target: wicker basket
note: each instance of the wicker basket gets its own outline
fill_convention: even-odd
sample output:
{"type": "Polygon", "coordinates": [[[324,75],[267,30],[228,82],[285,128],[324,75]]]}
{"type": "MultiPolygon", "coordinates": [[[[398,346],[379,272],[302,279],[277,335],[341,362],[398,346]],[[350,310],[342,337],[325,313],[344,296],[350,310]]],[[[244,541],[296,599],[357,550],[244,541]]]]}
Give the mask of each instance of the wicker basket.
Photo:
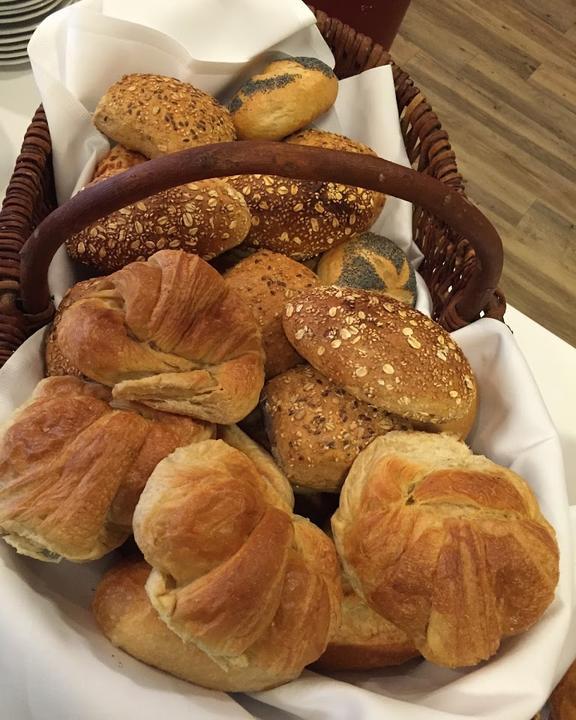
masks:
{"type": "MultiPolygon", "coordinates": [[[[20,251],[37,226],[56,208],[50,136],[44,112],[40,107],[28,128],[0,214],[0,365],[4,363],[31,333],[50,320],[53,310],[50,304],[30,314],[21,301],[20,251]]],[[[443,214],[415,205],[413,215],[414,238],[425,256],[420,271],[431,292],[434,318],[450,331],[464,326],[484,315],[502,320],[505,310],[505,299],[495,288],[501,269],[501,242],[492,227],[489,238],[462,232],[463,222],[459,231],[438,217],[443,214]]],[[[401,126],[407,153],[413,168],[423,175],[440,180],[446,189],[464,199],[463,183],[446,133],[423,96],[408,75],[393,64],[389,55],[381,46],[337,20],[317,10],[318,27],[335,55],[337,76],[344,78],[374,67],[392,63],[401,126]]],[[[480,214],[475,209],[467,220],[470,230],[480,214]]],[[[28,286],[36,279],[28,273],[28,286]]]]}

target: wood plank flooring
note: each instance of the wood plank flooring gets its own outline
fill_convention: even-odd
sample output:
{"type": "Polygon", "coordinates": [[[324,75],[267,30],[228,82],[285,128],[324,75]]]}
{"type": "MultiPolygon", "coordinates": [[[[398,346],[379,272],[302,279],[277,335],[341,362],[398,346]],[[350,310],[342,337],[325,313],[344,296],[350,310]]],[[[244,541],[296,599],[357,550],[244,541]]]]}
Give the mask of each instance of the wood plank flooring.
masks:
{"type": "Polygon", "coordinates": [[[410,74],[439,116],[450,137],[470,198],[485,212],[500,232],[505,248],[505,265],[501,285],[509,303],[576,347],[576,0],[413,0],[391,52],[396,62],[410,74]]]}

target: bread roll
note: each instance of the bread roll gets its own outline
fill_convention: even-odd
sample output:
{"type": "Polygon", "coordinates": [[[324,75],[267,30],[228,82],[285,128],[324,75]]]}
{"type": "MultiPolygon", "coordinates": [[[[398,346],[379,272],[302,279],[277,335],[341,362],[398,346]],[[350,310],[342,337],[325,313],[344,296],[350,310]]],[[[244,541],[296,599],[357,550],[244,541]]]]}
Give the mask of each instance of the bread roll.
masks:
{"type": "Polygon", "coordinates": [[[250,78],[240,89],[233,98],[229,106],[238,137],[244,140],[262,139],[267,140],[280,140],[306,126],[328,110],[335,102],[338,91],[338,79],[329,66],[316,58],[306,57],[290,57],[275,60],[268,64],[264,70],[250,78]]]}
{"type": "MultiPolygon", "coordinates": [[[[212,179],[178,186],[158,193],[136,203],[111,213],[86,227],[66,240],[66,248],[70,257],[103,273],[113,272],[134,261],[146,259],[161,249],[180,249],[209,260],[242,243],[250,228],[251,217],[244,199],[240,193],[221,180],[212,179]]],[[[111,177],[109,170],[107,175],[101,175],[89,185],[111,177]]]]}
{"type": "Polygon", "coordinates": [[[558,580],[559,555],[554,532],[541,513],[533,493],[523,479],[510,470],[472,453],[466,446],[451,436],[412,432],[393,432],[378,438],[357,457],[345,481],[338,510],[331,520],[337,549],[353,587],[374,610],[403,630],[425,658],[436,664],[451,667],[472,666],[493,656],[504,637],[516,635],[534,626],[552,601],[558,580]]]}
{"type": "Polygon", "coordinates": [[[441,423],[461,418],[468,414],[475,397],[475,385],[471,368],[464,354],[445,330],[426,316],[396,300],[363,290],[350,290],[334,287],[320,287],[295,297],[286,307],[283,323],[286,335],[297,351],[324,375],[356,397],[386,411],[413,421],[441,423]]]}
{"type": "Polygon", "coordinates": [[[162,622],[151,605],[145,590],[145,584],[151,569],[144,561],[129,562],[125,561],[107,572],[98,585],[91,608],[97,623],[110,642],[139,660],[182,679],[207,688],[229,692],[249,692],[267,689],[283,682],[275,666],[251,663],[244,667],[232,665],[224,669],[193,643],[185,643],[162,622]]]}
{"type": "Polygon", "coordinates": [[[312,666],[313,670],[326,671],[359,671],[399,665],[420,655],[404,632],[369,607],[354,591],[345,574],[342,579],[343,585],[342,621],[323,654],[312,666]]]}
{"type": "Polygon", "coordinates": [[[266,250],[262,250],[241,261],[224,275],[227,284],[237,292],[252,311],[261,329],[263,345],[266,358],[265,367],[266,377],[271,378],[303,361],[286,338],[282,325],[282,315],[286,304],[296,293],[317,286],[317,276],[304,266],[283,255],[266,250]]]}
{"type": "MultiPolygon", "coordinates": [[[[334,183],[295,180],[266,175],[232,176],[226,179],[244,195],[252,217],[252,227],[246,239],[248,245],[258,248],[264,248],[287,255],[298,260],[304,260],[324,252],[371,227],[380,213],[384,204],[385,196],[375,192],[334,183]]],[[[288,138],[287,142],[367,154],[376,155],[369,147],[337,134],[314,130],[308,130],[288,138]]]]}
{"type": "Polygon", "coordinates": [[[0,535],[20,553],[45,561],[58,562],[62,557],[78,562],[96,559],[123,543],[132,532],[132,515],[141,492],[154,467],[177,447],[213,437],[213,426],[181,417],[133,408],[120,410],[110,407],[110,391],[106,388],[71,377],[55,377],[41,381],[28,402],[15,411],[0,433],[0,535]]]}
{"type": "Polygon", "coordinates": [[[135,401],[156,409],[219,423],[234,422],[244,417],[256,406],[264,380],[264,359],[259,329],[250,311],[216,271],[198,257],[179,251],[160,251],[145,262],[135,262],[109,276],[91,281],[90,285],[73,291],[75,301],[62,303],[55,321],[55,331],[47,348],[47,365],[52,370],[51,359],[62,357],[68,366],[91,379],[111,387],[114,399],[135,401]]]}
{"type": "Polygon", "coordinates": [[[551,712],[551,720],[576,720],[576,661],[570,667],[551,695],[549,703],[551,712]]]}
{"type": "Polygon", "coordinates": [[[298,676],[305,666],[319,657],[339,622],[341,591],[337,559],[332,543],[317,527],[291,513],[290,490],[285,477],[282,485],[277,467],[235,429],[233,442],[243,447],[243,452],[222,441],[208,441],[180,449],[158,465],[138,503],[134,519],[134,536],[152,570],[145,587],[152,605],[169,628],[186,642],[195,645],[223,668],[243,668],[255,673],[267,672],[277,685],[298,676]]]}
{"type": "Polygon", "coordinates": [[[405,254],[397,245],[387,238],[366,231],[358,237],[348,241],[322,255],[316,271],[322,284],[333,285],[377,291],[385,295],[393,297],[413,307],[416,302],[416,278],[415,273],[405,254]]]}
{"type": "Polygon", "coordinates": [[[338,492],[350,467],[360,451],[376,437],[392,430],[410,427],[409,423],[357,399],[309,366],[300,365],[266,383],[262,397],[262,407],[272,453],[291,483],[296,486],[329,492],[338,492]]]}
{"type": "Polygon", "coordinates": [[[147,158],[140,153],[131,151],[121,145],[116,145],[99,161],[95,169],[92,180],[103,179],[107,178],[125,171],[141,163],[146,162],[147,158]]]}
{"type": "Polygon", "coordinates": [[[209,143],[232,141],[237,138],[229,111],[220,105],[213,97],[189,84],[170,77],[148,74],[132,74],[124,76],[110,87],[98,103],[93,118],[94,125],[108,137],[127,148],[138,152],[149,158],[209,143]]]}

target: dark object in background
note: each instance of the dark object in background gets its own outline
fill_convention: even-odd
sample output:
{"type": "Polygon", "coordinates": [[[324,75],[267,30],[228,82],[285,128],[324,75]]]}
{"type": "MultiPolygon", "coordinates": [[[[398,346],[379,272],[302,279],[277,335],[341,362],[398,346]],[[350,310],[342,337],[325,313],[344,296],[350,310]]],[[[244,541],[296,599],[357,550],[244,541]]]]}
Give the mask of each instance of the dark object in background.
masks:
{"type": "Polygon", "coordinates": [[[365,2],[361,0],[312,0],[311,4],[317,9],[322,10],[331,16],[339,19],[363,34],[367,35],[382,45],[385,49],[389,50],[401,24],[411,0],[374,0],[370,2],[365,2]]]}

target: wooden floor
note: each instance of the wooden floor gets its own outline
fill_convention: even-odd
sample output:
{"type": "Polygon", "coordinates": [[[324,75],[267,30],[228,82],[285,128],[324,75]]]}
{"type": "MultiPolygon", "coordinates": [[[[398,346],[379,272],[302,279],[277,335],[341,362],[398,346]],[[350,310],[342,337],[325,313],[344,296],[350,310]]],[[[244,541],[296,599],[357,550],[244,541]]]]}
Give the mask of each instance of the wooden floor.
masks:
{"type": "Polygon", "coordinates": [[[391,52],[396,62],[411,75],[439,116],[450,137],[471,199],[488,215],[501,234],[505,249],[505,267],[501,285],[510,303],[576,347],[576,0],[413,0],[391,52]]]}

